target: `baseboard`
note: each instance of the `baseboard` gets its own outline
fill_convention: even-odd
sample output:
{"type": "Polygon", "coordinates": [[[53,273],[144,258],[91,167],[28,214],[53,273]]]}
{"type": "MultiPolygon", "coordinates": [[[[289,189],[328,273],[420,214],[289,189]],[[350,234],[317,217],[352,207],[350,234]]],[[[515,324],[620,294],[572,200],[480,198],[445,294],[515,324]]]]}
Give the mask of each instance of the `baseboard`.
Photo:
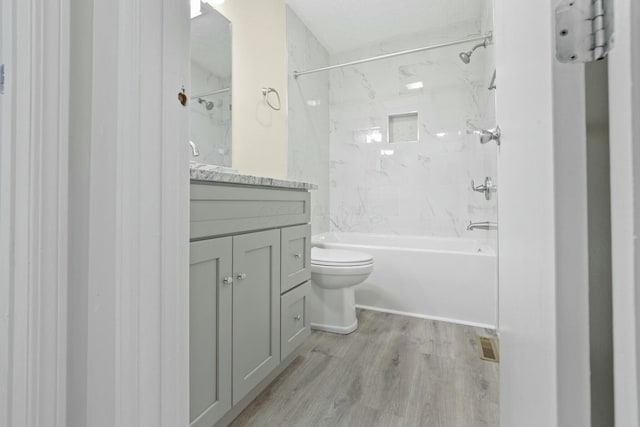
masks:
{"type": "Polygon", "coordinates": [[[356,303],[356,307],[362,309],[393,314],[424,319],[444,322],[457,324],[474,327],[496,330],[496,326],[494,325],[475,322],[464,321],[456,319],[413,313],[395,310],[363,305],[357,304],[356,303]]]}

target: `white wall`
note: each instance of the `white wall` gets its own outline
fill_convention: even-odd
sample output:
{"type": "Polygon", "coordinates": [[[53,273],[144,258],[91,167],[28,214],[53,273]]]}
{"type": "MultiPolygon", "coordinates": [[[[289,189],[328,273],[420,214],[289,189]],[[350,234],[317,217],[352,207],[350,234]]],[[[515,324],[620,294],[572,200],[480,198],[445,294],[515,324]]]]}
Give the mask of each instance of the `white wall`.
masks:
{"type": "Polygon", "coordinates": [[[219,11],[231,21],[233,26],[233,84],[232,165],[243,173],[282,178],[287,177],[287,116],[286,17],[284,0],[231,0],[218,7],[219,11]],[[280,94],[283,108],[279,111],[274,111],[264,104],[261,91],[262,87],[274,87],[280,94]]]}
{"type": "Polygon", "coordinates": [[[311,213],[312,235],[329,231],[329,72],[323,72],[302,76],[295,80],[291,72],[329,66],[329,55],[327,51],[291,9],[287,5],[287,35],[288,57],[288,89],[289,97],[288,114],[288,178],[318,184],[318,189],[312,192],[311,203],[311,213]]]}
{"type": "MultiPolygon", "coordinates": [[[[466,231],[469,221],[497,221],[497,198],[487,201],[483,194],[471,191],[470,181],[474,180],[478,186],[490,175],[497,185],[497,148],[495,143],[480,145],[477,135],[469,134],[473,127],[489,129],[495,127],[494,92],[488,90],[493,70],[493,46],[476,50],[469,64],[464,64],[457,55],[462,51],[470,50],[476,42],[351,66],[331,71],[331,230],[374,233],[478,238],[496,241],[496,231],[466,231]],[[388,116],[417,111],[418,142],[389,142],[388,116]],[[420,82],[423,88],[411,90],[406,85],[420,82]]],[[[342,63],[392,52],[421,47],[479,34],[482,27],[492,27],[483,23],[479,15],[476,21],[406,38],[391,40],[332,57],[332,63],[342,63]]]]}

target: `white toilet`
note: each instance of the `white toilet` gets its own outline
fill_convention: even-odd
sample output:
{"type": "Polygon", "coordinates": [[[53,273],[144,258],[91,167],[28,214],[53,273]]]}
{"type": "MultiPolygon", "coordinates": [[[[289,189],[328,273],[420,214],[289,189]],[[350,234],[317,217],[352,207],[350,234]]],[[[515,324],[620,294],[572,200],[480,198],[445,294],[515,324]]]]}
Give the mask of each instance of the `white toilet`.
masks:
{"type": "Polygon", "coordinates": [[[310,302],[310,325],[313,329],[342,334],[348,334],[356,330],[358,325],[355,308],[354,287],[367,279],[373,270],[373,259],[370,255],[359,252],[313,247],[311,251],[311,276],[312,290],[310,302]]]}

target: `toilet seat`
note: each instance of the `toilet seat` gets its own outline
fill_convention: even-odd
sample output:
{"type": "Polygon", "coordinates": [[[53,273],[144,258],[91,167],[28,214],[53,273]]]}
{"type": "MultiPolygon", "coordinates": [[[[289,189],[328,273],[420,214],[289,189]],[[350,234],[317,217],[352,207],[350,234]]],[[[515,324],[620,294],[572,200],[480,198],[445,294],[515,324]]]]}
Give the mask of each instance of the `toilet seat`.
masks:
{"type": "Polygon", "coordinates": [[[314,247],[311,250],[311,265],[314,266],[339,267],[354,267],[365,266],[373,264],[373,258],[368,254],[359,252],[334,249],[329,249],[314,247]]]}

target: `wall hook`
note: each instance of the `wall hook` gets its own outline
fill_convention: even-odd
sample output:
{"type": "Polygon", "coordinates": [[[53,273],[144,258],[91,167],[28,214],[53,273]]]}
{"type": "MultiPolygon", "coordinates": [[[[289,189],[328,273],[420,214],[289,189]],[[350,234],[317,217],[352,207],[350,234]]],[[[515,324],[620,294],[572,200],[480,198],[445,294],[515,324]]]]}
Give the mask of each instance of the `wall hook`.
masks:
{"type": "Polygon", "coordinates": [[[279,111],[281,108],[281,103],[280,96],[277,90],[273,88],[269,87],[264,87],[266,88],[262,88],[262,94],[264,98],[265,103],[271,108],[276,111],[279,111]],[[268,96],[272,93],[276,94],[275,95],[275,101],[277,101],[277,106],[272,103],[270,97],[268,96]]]}

